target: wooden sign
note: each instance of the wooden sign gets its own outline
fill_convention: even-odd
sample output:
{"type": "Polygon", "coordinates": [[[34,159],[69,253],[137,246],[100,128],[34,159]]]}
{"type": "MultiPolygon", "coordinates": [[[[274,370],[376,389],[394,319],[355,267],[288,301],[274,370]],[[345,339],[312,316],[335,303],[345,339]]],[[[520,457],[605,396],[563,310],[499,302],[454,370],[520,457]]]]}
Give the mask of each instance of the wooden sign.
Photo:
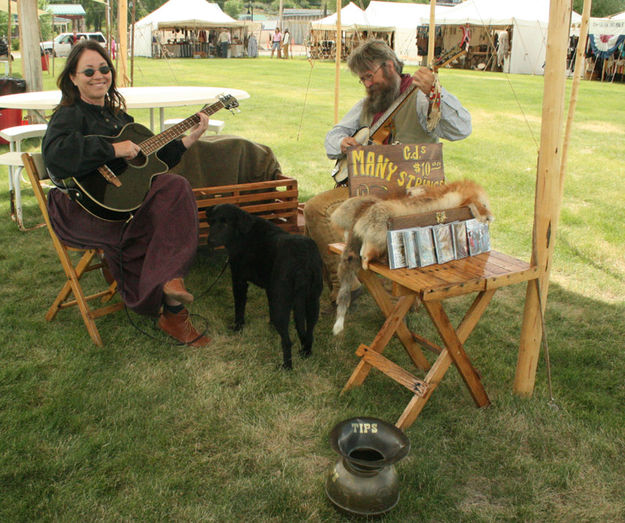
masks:
{"type": "Polygon", "coordinates": [[[348,180],[350,192],[350,196],[359,196],[371,194],[382,196],[401,194],[405,193],[407,189],[421,185],[428,186],[444,184],[444,176],[442,156],[442,143],[435,144],[407,144],[358,146],[350,148],[347,153],[348,180]]]}

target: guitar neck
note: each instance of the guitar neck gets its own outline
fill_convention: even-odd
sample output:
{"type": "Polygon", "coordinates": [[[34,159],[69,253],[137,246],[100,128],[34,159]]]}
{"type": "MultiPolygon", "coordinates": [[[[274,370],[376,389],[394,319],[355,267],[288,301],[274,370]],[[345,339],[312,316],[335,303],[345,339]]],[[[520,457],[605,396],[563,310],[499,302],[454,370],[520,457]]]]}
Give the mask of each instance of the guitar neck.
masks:
{"type": "MultiPolygon", "coordinates": [[[[200,119],[197,113],[162,132],[157,135],[153,136],[142,142],[139,145],[143,154],[147,156],[159,150],[166,145],[183,134],[189,129],[193,127],[199,123],[200,119]]],[[[225,107],[222,101],[218,101],[211,105],[203,108],[200,112],[207,114],[209,116],[215,113],[225,107]]]]}

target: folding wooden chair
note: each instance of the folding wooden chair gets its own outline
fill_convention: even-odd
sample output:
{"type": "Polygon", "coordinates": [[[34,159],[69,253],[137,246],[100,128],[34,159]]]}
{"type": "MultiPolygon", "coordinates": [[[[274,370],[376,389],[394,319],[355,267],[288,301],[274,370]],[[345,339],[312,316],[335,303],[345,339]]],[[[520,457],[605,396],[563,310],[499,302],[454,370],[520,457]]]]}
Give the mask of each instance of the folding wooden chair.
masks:
{"type": "Polygon", "coordinates": [[[77,305],[89,334],[96,345],[104,346],[94,319],[119,310],[124,306],[123,302],[106,305],[96,309],[91,308],[87,302],[99,298],[102,303],[108,303],[117,291],[117,284],[114,282],[101,291],[88,295],[84,292],[80,280],[87,272],[102,270],[103,264],[100,260],[96,249],[78,249],[63,244],[57,236],[52,227],[48,213],[46,196],[39,181],[48,178],[40,153],[23,153],[22,159],[40,209],[42,213],[53,244],[61,263],[67,279],[47,313],[45,317],[47,321],[51,321],[56,315],[59,310],[77,305]],[[81,254],[76,264],[70,253],[81,254]]]}

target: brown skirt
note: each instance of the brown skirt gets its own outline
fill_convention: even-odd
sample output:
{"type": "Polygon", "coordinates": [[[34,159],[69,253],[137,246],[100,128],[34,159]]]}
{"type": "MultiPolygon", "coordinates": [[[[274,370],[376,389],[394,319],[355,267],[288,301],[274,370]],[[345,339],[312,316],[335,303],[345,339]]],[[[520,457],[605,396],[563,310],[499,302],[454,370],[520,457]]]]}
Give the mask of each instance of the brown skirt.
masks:
{"type": "Polygon", "coordinates": [[[140,314],[157,315],[163,302],[162,286],[168,281],[176,277],[184,277],[192,264],[197,249],[198,235],[197,205],[189,183],[185,178],[168,172],[155,178],[144,202],[129,222],[110,222],[94,217],[56,188],[49,192],[48,203],[50,217],[55,231],[61,240],[68,245],[81,248],[87,247],[101,249],[119,286],[120,295],[130,309],[140,314]]]}

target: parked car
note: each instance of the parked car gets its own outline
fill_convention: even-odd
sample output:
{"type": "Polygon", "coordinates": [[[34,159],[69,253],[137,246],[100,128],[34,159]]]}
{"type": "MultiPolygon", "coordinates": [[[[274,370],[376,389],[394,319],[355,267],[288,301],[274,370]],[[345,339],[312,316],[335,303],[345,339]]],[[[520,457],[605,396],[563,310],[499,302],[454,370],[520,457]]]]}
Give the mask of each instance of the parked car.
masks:
{"type": "MultiPolygon", "coordinates": [[[[69,55],[73,43],[74,33],[63,33],[54,38],[54,41],[47,41],[42,43],[45,51],[49,54],[59,57],[65,57],[69,55]]],[[[75,37],[79,40],[85,38],[97,41],[104,47],[106,47],[106,39],[101,32],[77,32],[75,37]]]]}

